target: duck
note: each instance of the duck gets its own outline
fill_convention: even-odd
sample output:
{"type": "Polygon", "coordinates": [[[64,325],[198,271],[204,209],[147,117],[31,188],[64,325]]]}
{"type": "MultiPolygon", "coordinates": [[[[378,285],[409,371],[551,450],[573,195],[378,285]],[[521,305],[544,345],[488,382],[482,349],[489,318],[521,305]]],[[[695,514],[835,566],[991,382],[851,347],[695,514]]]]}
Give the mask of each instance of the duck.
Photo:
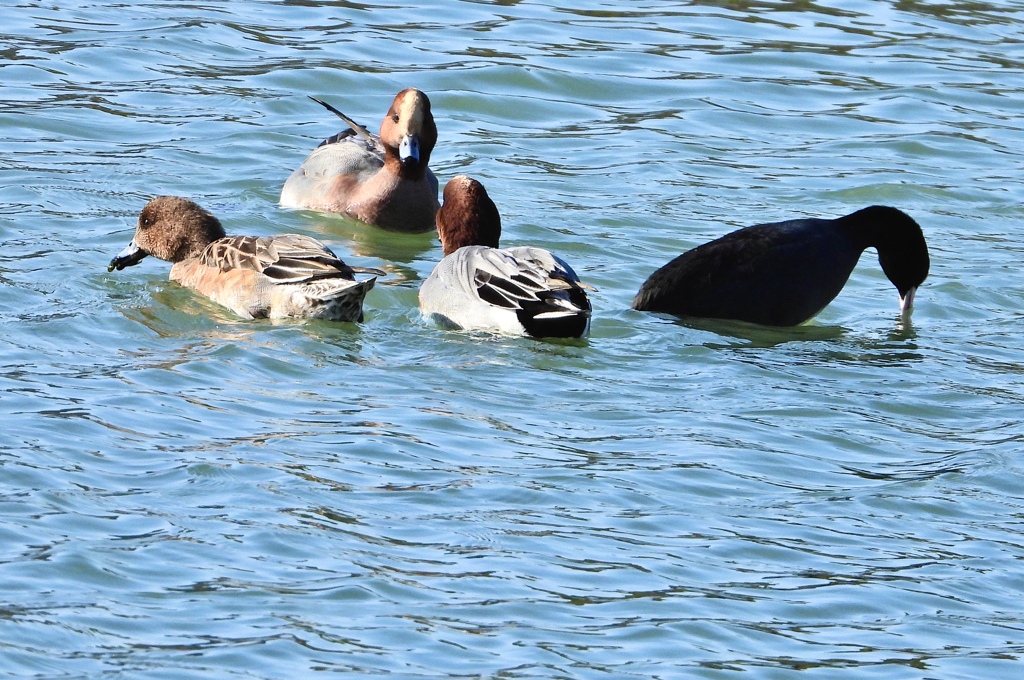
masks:
{"type": "Polygon", "coordinates": [[[285,207],[343,214],[360,221],[386,230],[424,234],[434,229],[438,202],[438,181],[428,166],[438,135],[428,96],[417,88],[407,88],[396,95],[380,126],[380,135],[375,135],[329,104],[315,97],[311,98],[341,118],[350,127],[322,141],[286,180],[281,190],[280,204],[285,207]]]}
{"type": "Polygon", "coordinates": [[[841,292],[864,250],[875,248],[882,270],[899,293],[901,317],[909,320],[917,290],[929,274],[930,258],[922,229],[914,219],[895,207],[873,205],[835,219],[807,218],[760,224],[740,229],[685,252],[654,272],[641,286],[631,305],[634,310],[668,313],[680,317],[728,319],[770,326],[796,326],[813,318],[841,292]]]}
{"type": "Polygon", "coordinates": [[[308,236],[291,234],[262,237],[252,236],[227,236],[219,220],[192,200],[176,196],[159,196],[150,200],[140,212],[133,240],[108,264],[108,271],[120,270],[136,264],[149,255],[172,263],[169,279],[198,292],[246,319],[265,318],[317,318],[338,321],[363,321],[363,298],[375,284],[376,276],[359,281],[355,281],[355,272],[381,274],[385,272],[348,266],[321,242],[308,236]]]}
{"type": "Polygon", "coordinates": [[[444,186],[442,206],[436,216],[436,225],[444,255],[418,291],[421,314],[443,327],[518,336],[580,338],[588,331],[592,308],[585,288],[574,270],[562,259],[543,248],[526,246],[500,249],[501,221],[499,211],[481,182],[460,174],[444,186]]]}

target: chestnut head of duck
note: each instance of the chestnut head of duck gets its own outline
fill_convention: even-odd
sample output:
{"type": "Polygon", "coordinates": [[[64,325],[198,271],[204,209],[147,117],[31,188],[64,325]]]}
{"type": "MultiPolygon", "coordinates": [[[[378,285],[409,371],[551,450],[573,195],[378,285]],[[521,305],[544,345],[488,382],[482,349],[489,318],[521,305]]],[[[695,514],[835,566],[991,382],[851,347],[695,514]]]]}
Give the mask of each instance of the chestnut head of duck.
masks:
{"type": "Polygon", "coordinates": [[[425,175],[431,153],[437,141],[437,129],[431,112],[430,101],[426,94],[415,88],[409,88],[398,93],[392,103],[380,126],[380,139],[385,148],[385,163],[391,163],[399,176],[405,179],[420,179],[425,175]]]}
{"type": "Polygon", "coordinates": [[[459,175],[450,180],[445,186],[443,192],[443,204],[436,216],[438,234],[442,244],[444,254],[449,255],[462,247],[474,245],[498,248],[501,231],[501,219],[497,208],[484,187],[480,182],[465,175],[459,175]]]}

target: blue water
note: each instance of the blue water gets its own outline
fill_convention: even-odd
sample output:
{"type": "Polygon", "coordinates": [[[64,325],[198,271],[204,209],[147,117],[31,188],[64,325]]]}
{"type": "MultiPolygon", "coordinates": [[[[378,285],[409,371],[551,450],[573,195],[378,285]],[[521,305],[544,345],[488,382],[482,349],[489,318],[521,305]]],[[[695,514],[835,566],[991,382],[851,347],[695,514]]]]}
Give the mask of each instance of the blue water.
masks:
{"type": "Polygon", "coordinates": [[[0,678],[291,678],[369,676],[412,678],[1008,678],[1024,669],[1024,426],[1021,101],[1024,90],[1024,2],[624,2],[510,1],[45,3],[13,0],[0,21],[0,552],[0,678]],[[503,214],[504,244],[536,244],[559,252],[593,287],[594,320],[588,340],[557,342],[438,331],[417,314],[416,291],[442,253],[435,237],[388,234],[341,218],[277,207],[280,185],[314,145],[339,125],[306,95],[320,96],[375,130],[395,93],[411,85],[428,92],[441,136],[431,162],[442,182],[462,172],[482,180],[503,214]],[[727,322],[685,322],[629,310],[631,297],[650,272],[682,251],[743,225],[802,216],[834,217],[873,203],[895,204],[923,224],[933,260],[910,323],[899,320],[897,295],[868,251],[842,294],[809,326],[774,330],[727,322]],[[110,274],[105,265],[130,239],[137,213],[149,197],[168,193],[189,196],[219,216],[230,233],[306,233],[326,241],[350,263],[389,271],[367,298],[365,324],[247,322],[167,280],[167,264],[151,260],[110,274]]]}

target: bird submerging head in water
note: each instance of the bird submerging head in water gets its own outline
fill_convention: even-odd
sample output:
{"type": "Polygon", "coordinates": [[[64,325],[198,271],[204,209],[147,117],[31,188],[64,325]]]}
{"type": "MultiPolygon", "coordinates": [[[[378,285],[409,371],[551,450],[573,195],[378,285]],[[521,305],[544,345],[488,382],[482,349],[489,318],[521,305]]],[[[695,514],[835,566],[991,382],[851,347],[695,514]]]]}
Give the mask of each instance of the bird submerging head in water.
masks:
{"type": "Polygon", "coordinates": [[[150,200],[140,213],[133,239],[109,264],[108,272],[137,264],[149,254],[172,263],[170,279],[195,290],[246,318],[266,318],[308,317],[344,321],[361,321],[363,299],[377,279],[355,280],[354,272],[383,274],[385,272],[350,267],[319,241],[304,235],[290,234],[263,237],[249,236],[226,236],[220,221],[193,201],[175,196],[160,196],[150,200]]]}
{"type": "Polygon", "coordinates": [[[813,318],[840,293],[865,248],[875,248],[883,271],[898,290],[902,315],[910,315],[917,289],[928,275],[930,262],[927,246],[920,225],[897,208],[873,205],[837,219],[798,219],[746,227],[687,251],[653,273],[641,287],[632,304],[635,310],[670,313],[677,316],[730,319],[775,326],[794,326],[813,318]]]}

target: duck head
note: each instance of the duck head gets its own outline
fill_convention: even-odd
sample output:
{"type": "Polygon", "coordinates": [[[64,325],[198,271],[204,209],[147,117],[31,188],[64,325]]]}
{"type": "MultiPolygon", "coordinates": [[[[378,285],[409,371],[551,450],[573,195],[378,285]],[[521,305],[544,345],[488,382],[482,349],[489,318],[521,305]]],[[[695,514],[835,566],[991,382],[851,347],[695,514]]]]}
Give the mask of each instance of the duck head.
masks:
{"type": "Polygon", "coordinates": [[[177,262],[199,255],[208,244],[226,235],[219,220],[191,200],[174,196],[159,196],[149,201],[140,213],[133,239],[108,265],[108,271],[119,270],[136,264],[149,255],[171,262],[177,262]]]}
{"type": "Polygon", "coordinates": [[[445,186],[443,192],[443,203],[436,216],[436,226],[446,256],[465,246],[477,245],[495,248],[499,247],[501,228],[500,213],[480,182],[465,175],[459,175],[450,180],[445,186]]]}
{"type": "Polygon", "coordinates": [[[397,94],[380,127],[380,137],[386,152],[386,163],[394,163],[399,176],[409,179],[421,179],[425,174],[431,153],[437,141],[437,129],[431,113],[430,102],[426,94],[415,88],[409,88],[397,94]]]}

